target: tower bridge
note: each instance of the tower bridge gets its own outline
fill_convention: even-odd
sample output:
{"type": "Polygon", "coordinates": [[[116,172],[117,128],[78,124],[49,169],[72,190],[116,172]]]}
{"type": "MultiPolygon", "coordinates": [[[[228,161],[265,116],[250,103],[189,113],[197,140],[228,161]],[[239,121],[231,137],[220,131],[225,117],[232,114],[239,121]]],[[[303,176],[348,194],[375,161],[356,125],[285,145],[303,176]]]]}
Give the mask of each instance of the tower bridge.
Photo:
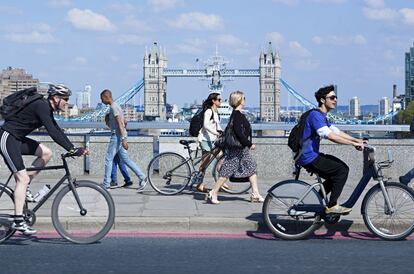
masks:
{"type": "MultiPolygon", "coordinates": [[[[270,42],[267,50],[260,53],[259,60],[259,69],[239,69],[227,68],[227,63],[222,56],[219,56],[217,50],[215,55],[206,62],[203,69],[179,69],[167,68],[167,60],[165,52],[155,42],[150,51],[146,51],[143,59],[144,77],[119,97],[114,100],[121,105],[126,103],[130,100],[144,88],[144,115],[146,120],[166,120],[166,103],[167,81],[168,77],[194,77],[211,81],[209,85],[210,91],[222,91],[222,81],[226,81],[242,77],[254,77],[259,79],[260,105],[260,121],[265,122],[276,122],[280,120],[280,99],[281,85],[287,90],[287,95],[291,95],[302,105],[307,109],[314,108],[317,106],[308,100],[281,78],[281,59],[277,51],[274,53],[270,42]]],[[[386,115],[377,117],[368,121],[362,121],[350,120],[337,116],[329,114],[330,118],[334,123],[343,124],[359,124],[363,123],[374,124],[378,122],[392,118],[398,112],[391,112],[386,115]]],[[[108,106],[102,108],[78,117],[70,119],[70,121],[96,121],[103,117],[108,111],[108,106]]]]}

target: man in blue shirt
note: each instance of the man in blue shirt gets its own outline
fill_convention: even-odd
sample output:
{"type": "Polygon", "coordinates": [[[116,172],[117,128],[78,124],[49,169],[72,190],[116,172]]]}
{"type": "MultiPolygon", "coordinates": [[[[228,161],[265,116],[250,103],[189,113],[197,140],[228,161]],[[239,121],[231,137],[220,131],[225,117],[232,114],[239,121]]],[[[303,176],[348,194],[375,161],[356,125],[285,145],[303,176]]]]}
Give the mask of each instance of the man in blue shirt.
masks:
{"type": "Polygon", "coordinates": [[[337,204],[338,199],[348,178],[349,168],[346,164],[335,156],[324,154],[319,152],[320,142],[321,138],[327,139],[338,144],[353,145],[357,150],[362,150],[364,146],[363,140],[357,139],[341,131],[327,120],[327,113],[336,107],[337,101],[337,97],[334,91],[334,86],[330,85],[319,89],[314,95],[318,103],[319,109],[310,112],[306,119],[303,135],[303,143],[305,146],[301,155],[298,161],[299,165],[303,166],[306,170],[317,173],[320,177],[325,179],[323,184],[327,194],[331,193],[329,201],[325,213],[346,214],[352,210],[337,204]]]}

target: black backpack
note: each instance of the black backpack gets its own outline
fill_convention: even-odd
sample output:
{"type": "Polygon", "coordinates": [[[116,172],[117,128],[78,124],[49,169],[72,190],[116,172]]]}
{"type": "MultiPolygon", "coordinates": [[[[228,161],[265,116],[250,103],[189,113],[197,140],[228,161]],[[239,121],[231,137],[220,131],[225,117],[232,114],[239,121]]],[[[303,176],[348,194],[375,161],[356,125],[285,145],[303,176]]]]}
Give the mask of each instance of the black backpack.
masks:
{"type": "Polygon", "coordinates": [[[318,109],[311,109],[302,114],[300,118],[298,123],[293,127],[289,135],[288,140],[288,145],[295,154],[295,159],[298,159],[300,155],[300,150],[302,149],[303,141],[303,139],[302,141],[304,129],[306,122],[306,120],[309,114],[313,111],[321,111],[318,109]]]}
{"type": "Polygon", "coordinates": [[[39,94],[36,87],[32,87],[22,90],[18,91],[4,98],[2,107],[0,105],[0,113],[4,120],[9,120],[15,116],[19,112],[24,109],[27,105],[36,100],[43,98],[43,95],[39,94]]]}
{"type": "MultiPolygon", "coordinates": [[[[197,137],[199,133],[203,126],[204,116],[204,114],[207,109],[205,110],[201,109],[191,118],[190,122],[189,131],[190,136],[195,137],[197,137]]],[[[212,113],[212,115],[210,119],[213,119],[214,113],[212,113]]]]}

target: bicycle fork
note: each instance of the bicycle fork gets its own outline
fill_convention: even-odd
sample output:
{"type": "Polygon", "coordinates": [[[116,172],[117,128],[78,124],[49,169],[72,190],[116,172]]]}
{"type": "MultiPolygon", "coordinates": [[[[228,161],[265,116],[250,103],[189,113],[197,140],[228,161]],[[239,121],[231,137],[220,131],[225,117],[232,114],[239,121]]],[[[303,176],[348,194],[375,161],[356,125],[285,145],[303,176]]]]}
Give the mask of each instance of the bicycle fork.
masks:
{"type": "Polygon", "coordinates": [[[76,179],[72,179],[74,180],[69,180],[69,186],[72,192],[79,207],[81,216],[85,216],[87,213],[87,211],[83,206],[80,199],[78,194],[76,190],[76,179]]]}
{"type": "Polygon", "coordinates": [[[384,195],[385,203],[386,206],[384,210],[385,211],[384,213],[388,215],[394,214],[395,210],[392,204],[391,203],[388,193],[385,187],[384,181],[381,179],[378,180],[378,181],[380,185],[383,195],[384,195]]]}

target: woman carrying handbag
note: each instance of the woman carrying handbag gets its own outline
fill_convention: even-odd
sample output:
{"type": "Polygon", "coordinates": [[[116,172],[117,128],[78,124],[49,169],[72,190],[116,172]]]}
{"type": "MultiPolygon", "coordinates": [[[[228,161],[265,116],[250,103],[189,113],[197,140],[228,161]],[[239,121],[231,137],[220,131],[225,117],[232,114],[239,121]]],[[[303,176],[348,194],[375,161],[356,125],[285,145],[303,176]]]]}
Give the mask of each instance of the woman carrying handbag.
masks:
{"type": "Polygon", "coordinates": [[[233,110],[229,123],[224,133],[223,145],[226,150],[224,162],[219,171],[219,178],[211,191],[207,195],[207,200],[213,204],[218,204],[220,203],[217,198],[218,192],[221,187],[229,177],[239,178],[248,177],[252,187],[252,192],[250,198],[250,202],[263,202],[264,198],[259,193],[257,182],[257,177],[256,173],[257,169],[257,165],[251,155],[250,150],[255,150],[255,145],[251,143],[252,135],[251,126],[245,115],[241,113],[245,103],[244,93],[240,91],[235,91],[230,94],[229,103],[233,110]]]}

